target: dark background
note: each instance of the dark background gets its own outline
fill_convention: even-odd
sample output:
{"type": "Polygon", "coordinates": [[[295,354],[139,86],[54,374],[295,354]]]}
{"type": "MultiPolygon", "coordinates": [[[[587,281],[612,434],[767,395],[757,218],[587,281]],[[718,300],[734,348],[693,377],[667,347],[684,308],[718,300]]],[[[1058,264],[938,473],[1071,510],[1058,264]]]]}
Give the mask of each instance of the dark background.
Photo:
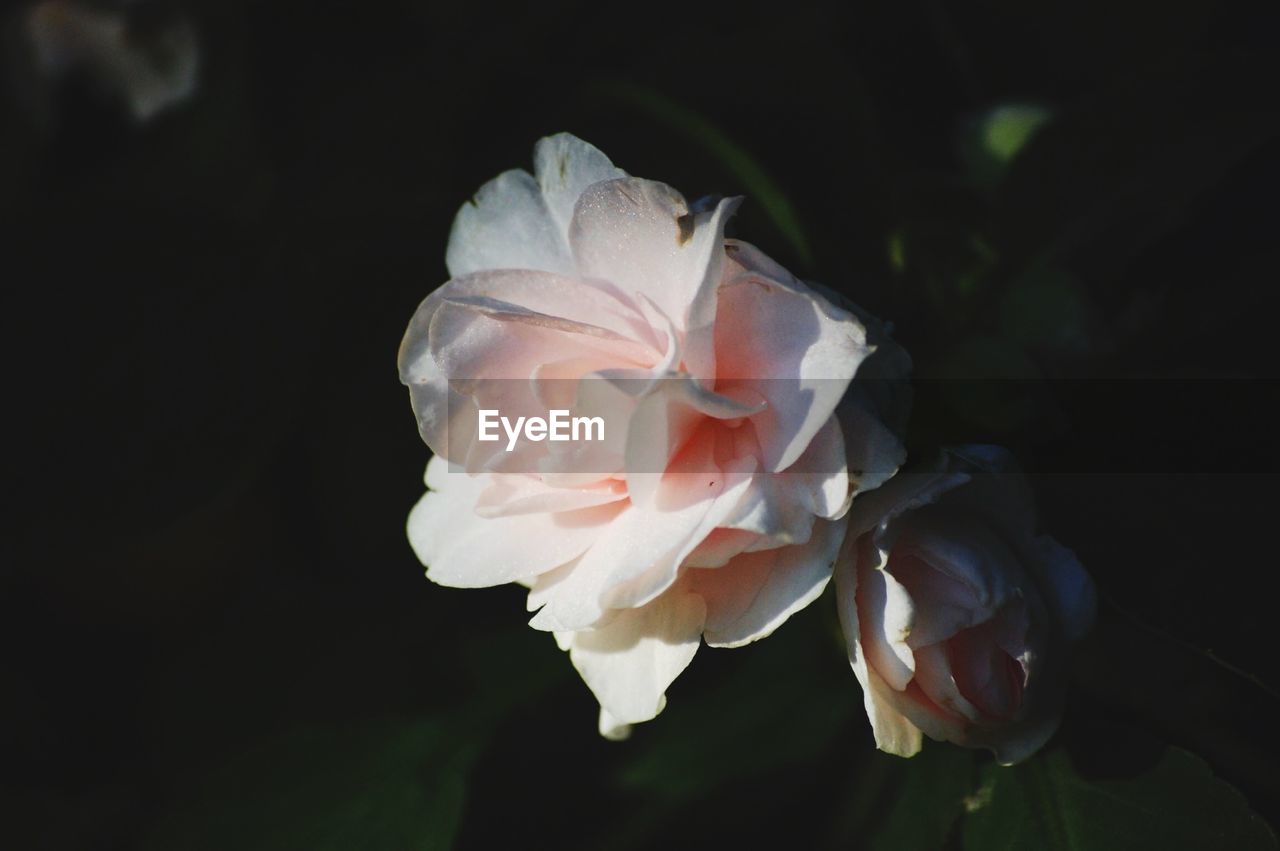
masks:
{"type": "MultiPolygon", "coordinates": [[[[478,849],[512,837],[533,848],[750,844],[781,829],[798,845],[854,846],[874,832],[910,765],[874,755],[857,688],[834,634],[830,595],[767,642],[735,652],[704,650],[670,692],[670,709],[621,746],[596,736],[596,704],[549,637],[526,629],[520,589],[458,592],[427,583],[402,531],[427,459],[395,370],[396,345],[417,303],[445,279],[444,250],[453,213],[482,183],[508,167],[529,167],[536,138],[566,129],[596,144],[628,172],[669,182],[687,194],[748,194],[733,232],[893,322],[921,377],[911,448],[979,439],[1013,445],[1035,476],[1047,528],[1079,553],[1104,595],[1100,626],[1082,651],[1060,740],[1086,775],[1131,776],[1149,763],[1142,742],[1170,742],[1196,753],[1273,823],[1280,812],[1275,596],[1275,342],[1280,156],[1275,90],[1277,23],[1216,4],[878,2],[836,11],[799,2],[627,7],[559,0],[507,8],[496,4],[224,2],[157,7],[193,19],[202,49],[201,83],[193,99],[140,126],[82,77],[32,90],[11,11],[0,145],[0,201],[12,439],[0,619],[4,649],[3,828],[21,848],[409,848],[422,818],[438,840],[478,849]],[[1005,103],[1039,105],[1052,117],[1010,164],[993,163],[980,148],[982,117],[1005,103]]],[[[955,759],[934,747],[921,760],[955,759]]]]}

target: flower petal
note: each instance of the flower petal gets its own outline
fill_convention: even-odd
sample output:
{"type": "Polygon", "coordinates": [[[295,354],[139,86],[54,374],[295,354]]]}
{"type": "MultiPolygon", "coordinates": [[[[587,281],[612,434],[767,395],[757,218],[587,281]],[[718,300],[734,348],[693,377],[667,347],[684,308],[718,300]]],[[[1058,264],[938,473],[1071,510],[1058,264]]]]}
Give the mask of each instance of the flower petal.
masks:
{"type": "Polygon", "coordinates": [[[922,735],[920,729],[895,707],[892,697],[894,693],[877,673],[869,667],[860,636],[861,628],[857,604],[859,577],[856,541],[846,539],[835,573],[837,606],[851,666],[863,690],[865,711],[871,724],[877,747],[881,750],[904,757],[911,757],[922,749],[922,735]]]}
{"type": "MultiPolygon", "coordinates": [[[[476,439],[478,404],[450,385],[450,377],[527,377],[541,360],[564,360],[564,354],[551,347],[540,356],[529,340],[530,331],[526,328],[524,354],[518,359],[499,361],[489,368],[469,367],[481,374],[448,372],[435,357],[443,342],[434,338],[433,325],[442,307],[452,301],[457,306],[490,300],[523,308],[525,313],[544,314],[610,332],[622,339],[635,339],[634,328],[639,316],[634,306],[604,285],[535,272],[509,270],[474,274],[450,281],[422,302],[410,323],[401,344],[398,360],[401,382],[407,385],[422,437],[436,454],[466,465],[468,470],[479,471],[500,451],[497,443],[479,444],[476,439]]],[[[615,363],[620,352],[624,362],[637,358],[646,363],[653,358],[652,348],[643,343],[615,343],[601,348],[601,340],[576,348],[595,364],[603,357],[615,363]]],[[[465,360],[465,340],[455,340],[449,369],[459,368],[454,361],[465,360]]],[[[454,319],[449,326],[460,335],[465,327],[454,319]]],[[[516,340],[505,340],[504,346],[516,346],[516,340]]],[[[475,330],[478,336],[485,326],[481,322],[475,330]]],[[[530,395],[526,401],[531,405],[536,400],[530,395]]]]}
{"type": "Polygon", "coordinates": [[[613,520],[607,533],[587,551],[569,574],[547,591],[548,605],[530,622],[536,629],[581,630],[599,622],[609,609],[625,609],[643,605],[674,584],[685,558],[713,531],[741,497],[741,492],[749,485],[752,459],[739,459],[719,470],[711,460],[708,440],[695,441],[670,472],[662,476],[656,496],[649,504],[627,503],[613,520]]]}
{"type": "Polygon", "coordinates": [[[830,580],[835,559],[843,539],[843,525],[818,520],[807,543],[738,556],[723,567],[691,571],[693,586],[707,601],[708,615],[704,638],[709,646],[737,647],[768,636],[794,614],[818,598],[830,580]]]}
{"type": "Polygon", "coordinates": [[[622,741],[630,738],[633,726],[619,721],[602,706],[599,711],[598,729],[601,736],[611,741],[622,741]]]}
{"type": "Polygon", "coordinates": [[[602,505],[554,514],[524,514],[490,518],[478,517],[474,508],[484,482],[463,473],[448,473],[447,462],[437,456],[428,464],[428,477],[434,485],[413,508],[408,519],[408,535],[415,552],[428,568],[428,577],[437,583],[454,587],[488,587],[537,576],[575,559],[599,538],[620,510],[619,504],[602,505]],[[541,546],[529,547],[527,541],[538,540],[541,546]]]}
{"type": "Polygon", "coordinates": [[[925,506],[900,522],[900,530],[887,568],[906,588],[916,602],[917,616],[909,643],[914,647],[945,641],[960,631],[988,621],[1015,596],[1026,579],[1016,557],[983,523],[966,514],[947,511],[948,506],[925,506]]]}
{"type": "Polygon", "coordinates": [[[568,511],[621,501],[627,498],[624,482],[608,479],[592,485],[577,487],[552,487],[536,476],[512,474],[493,474],[487,478],[487,485],[477,498],[475,509],[479,516],[488,518],[519,514],[554,513],[568,511]]]}
{"type": "Polygon", "coordinates": [[[784,471],[796,461],[830,419],[862,360],[870,353],[861,324],[849,314],[808,292],[756,276],[743,276],[721,285],[715,329],[718,389],[730,395],[745,390],[753,391],[769,403],[765,410],[752,416],[761,445],[765,470],[784,471]]]}
{"type": "Polygon", "coordinates": [[[582,192],[594,183],[625,177],[601,151],[570,134],[562,133],[539,140],[534,150],[535,177],[520,169],[507,171],[482,186],[472,201],[463,205],[454,219],[445,260],[452,277],[493,269],[522,269],[571,274],[576,270],[567,235],[575,207],[582,192]]]}
{"type": "Polygon", "coordinates": [[[632,724],[652,719],[665,707],[665,690],[691,661],[697,650],[705,617],[705,605],[700,597],[677,587],[641,607],[617,612],[603,628],[570,633],[562,638],[568,644],[571,661],[608,715],[609,730],[616,732],[619,725],[632,724]]]}
{"type": "Polygon", "coordinates": [[[970,722],[977,722],[981,716],[976,707],[961,693],[954,677],[944,644],[934,644],[928,646],[916,648],[914,652],[916,664],[915,681],[929,699],[942,708],[950,711],[970,722]]]}
{"type": "Polygon", "coordinates": [[[873,545],[864,538],[858,545],[858,602],[861,621],[861,642],[869,664],[879,672],[889,686],[898,691],[905,691],[914,673],[914,657],[907,640],[911,632],[916,614],[910,595],[891,573],[875,565],[883,560],[883,554],[876,553],[873,545]]]}
{"type": "Polygon", "coordinates": [[[566,242],[547,205],[537,181],[526,171],[516,169],[507,171],[483,185],[473,198],[460,208],[454,219],[446,253],[446,263],[451,276],[455,278],[480,271],[503,269],[527,269],[569,275],[574,272],[574,263],[566,242]]]}
{"type": "Polygon", "coordinates": [[[708,304],[719,281],[724,222],[738,203],[735,198],[722,201],[710,215],[691,213],[684,197],[667,185],[653,181],[628,178],[593,184],[579,198],[570,229],[570,243],[580,276],[611,281],[627,293],[648,296],[681,330],[690,331],[690,317],[700,333],[709,324],[712,307],[708,304]]]}
{"type": "Polygon", "coordinates": [[[1047,536],[1041,536],[1033,542],[1039,556],[1033,564],[1046,604],[1059,622],[1067,641],[1079,641],[1091,628],[1096,616],[1097,598],[1094,583],[1073,552],[1047,536]]]}
{"type": "Polygon", "coordinates": [[[568,246],[568,234],[577,202],[584,191],[595,183],[627,177],[626,173],[614,166],[607,156],[592,145],[568,133],[561,133],[541,139],[536,145],[534,154],[535,177],[550,215],[564,239],[564,244],[568,246]]]}

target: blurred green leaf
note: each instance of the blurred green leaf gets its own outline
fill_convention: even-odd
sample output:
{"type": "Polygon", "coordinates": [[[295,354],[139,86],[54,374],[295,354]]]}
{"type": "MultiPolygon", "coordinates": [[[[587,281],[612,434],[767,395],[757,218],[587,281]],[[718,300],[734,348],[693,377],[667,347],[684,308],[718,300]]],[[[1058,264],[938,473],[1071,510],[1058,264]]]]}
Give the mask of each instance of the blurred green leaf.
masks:
{"type": "Polygon", "coordinates": [[[395,851],[451,848],[465,799],[465,773],[476,753],[476,736],[458,735],[459,725],[429,719],[417,721],[379,721],[340,726],[315,726],[291,731],[234,757],[210,772],[196,787],[178,795],[177,802],[143,847],[157,851],[226,851],[353,851],[395,851]]]}
{"type": "Polygon", "coordinates": [[[991,186],[998,182],[1005,174],[1009,167],[1032,138],[1052,118],[1052,113],[1045,107],[1033,104],[1007,104],[992,109],[975,120],[961,138],[961,154],[967,163],[971,174],[980,185],[991,186]]]}
{"type": "Polygon", "coordinates": [[[858,704],[858,692],[850,676],[839,676],[848,667],[833,661],[834,655],[813,652],[823,644],[815,629],[817,618],[797,616],[766,641],[734,652],[744,654],[744,664],[723,684],[671,706],[662,719],[635,748],[635,757],[624,765],[619,780],[624,787],[672,801],[691,800],[730,781],[765,774],[780,766],[804,762],[822,753],[826,745],[850,723],[858,704]]]}
{"type": "Polygon", "coordinates": [[[1078,281],[1063,270],[1036,268],[1013,282],[1001,298],[999,305],[1000,326],[1005,336],[1028,349],[1059,355],[1072,356],[1086,354],[1090,347],[1095,316],[1078,281]]]}
{"type": "Polygon", "coordinates": [[[1263,107],[1267,95],[1249,82],[1262,77],[1257,63],[1245,57],[1194,58],[1175,70],[1154,70],[1105,90],[1057,115],[1018,156],[1001,187],[998,214],[1002,226],[1001,253],[1028,265],[1045,264],[1073,255],[1117,276],[1124,273],[1124,262],[1178,224],[1189,205],[1236,163],[1280,131],[1280,112],[1263,107]]]}
{"type": "Polygon", "coordinates": [[[971,789],[974,771],[974,752],[950,745],[929,742],[920,754],[906,761],[887,755],[877,753],[877,758],[896,760],[902,764],[900,769],[905,776],[899,791],[888,805],[882,821],[876,823],[874,833],[867,846],[872,851],[899,851],[903,849],[929,849],[942,847],[964,809],[971,789]]]}
{"type": "MultiPolygon", "coordinates": [[[[628,746],[631,752],[618,773],[618,784],[628,795],[627,817],[609,828],[608,847],[621,849],[654,847],[666,828],[681,823],[695,810],[703,814],[719,807],[732,814],[742,794],[763,777],[787,777],[820,771],[819,763],[845,746],[837,744],[858,721],[859,692],[840,651],[827,652],[834,642],[835,618],[824,619],[818,606],[809,607],[764,641],[732,651],[728,674],[692,694],[674,695],[660,722],[639,729],[628,746]]],[[[752,820],[788,820],[797,800],[790,788],[753,805],[752,820]]],[[[707,654],[727,651],[704,649],[707,654]]]]}
{"type": "Polygon", "coordinates": [[[1201,758],[1170,746],[1153,769],[1131,778],[1090,781],[1077,774],[1065,750],[1049,752],[1012,769],[989,764],[982,772],[982,784],[971,800],[972,813],[964,821],[964,847],[976,851],[1037,848],[1046,851],[1083,851],[1120,849],[1174,851],[1181,849],[1231,849],[1237,851],[1277,848],[1275,836],[1235,789],[1214,776],[1201,758]]]}
{"type": "Polygon", "coordinates": [[[1018,344],[1004,338],[978,335],[964,340],[942,356],[937,374],[942,380],[942,396],[952,411],[968,423],[981,429],[998,433],[1009,433],[1040,420],[1051,419],[1057,414],[1040,371],[1018,344]]]}
{"type": "Polygon", "coordinates": [[[812,252],[794,207],[780,187],[753,156],[712,123],[693,110],[680,104],[649,88],[633,84],[617,82],[601,85],[601,89],[608,95],[633,106],[680,133],[706,150],[722,164],[724,168],[738,180],[749,194],[752,203],[759,204],[804,264],[812,263],[812,252]]]}
{"type": "Polygon", "coordinates": [[[822,844],[824,848],[866,848],[872,851],[900,851],[904,849],[936,849],[944,846],[963,812],[975,779],[975,751],[930,741],[916,757],[905,759],[876,751],[860,763],[845,792],[845,806],[838,811],[836,821],[822,844]]]}

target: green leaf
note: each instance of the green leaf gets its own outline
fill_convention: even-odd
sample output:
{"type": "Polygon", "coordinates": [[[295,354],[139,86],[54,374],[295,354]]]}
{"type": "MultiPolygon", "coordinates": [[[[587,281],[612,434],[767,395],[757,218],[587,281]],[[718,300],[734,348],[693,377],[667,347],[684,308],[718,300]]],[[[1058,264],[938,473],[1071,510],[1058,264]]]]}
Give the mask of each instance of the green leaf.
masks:
{"type": "Polygon", "coordinates": [[[766,641],[733,651],[740,665],[722,684],[670,704],[658,725],[638,736],[634,758],[624,765],[620,778],[621,786],[668,800],[691,800],[724,784],[815,758],[855,718],[859,695],[841,659],[813,650],[824,645],[820,618],[806,613],[792,619],[766,641]]]}
{"type": "Polygon", "coordinates": [[[905,759],[876,751],[861,762],[849,782],[844,797],[846,804],[841,810],[821,847],[827,848],[866,848],[872,851],[900,851],[904,849],[932,849],[944,847],[965,809],[975,778],[975,751],[929,741],[916,757],[905,759]]]}
{"type": "Polygon", "coordinates": [[[942,847],[965,808],[974,773],[974,752],[951,745],[930,742],[918,755],[908,760],[877,753],[877,758],[897,761],[905,775],[900,790],[889,805],[882,821],[876,827],[867,847],[873,851],[894,851],[942,847]]]}
{"type": "Polygon", "coordinates": [[[811,249],[794,207],[780,187],[753,156],[712,123],[698,113],[647,87],[626,83],[611,83],[600,86],[607,94],[631,105],[683,135],[706,150],[732,175],[738,180],[749,194],[753,203],[758,203],[804,264],[812,263],[811,249]]]}
{"type": "Polygon", "coordinates": [[[1029,350],[1067,356],[1087,354],[1092,342],[1091,331],[1096,322],[1090,305],[1086,300],[1082,286],[1067,272],[1055,268],[1044,269],[1036,268],[1012,283],[999,302],[999,315],[1003,335],[1029,350]]]}
{"type": "Polygon", "coordinates": [[[992,109],[973,122],[961,139],[961,153],[968,165],[971,174],[978,183],[990,187],[1000,181],[1013,161],[1041,127],[1051,120],[1052,114],[1047,108],[1033,104],[1007,104],[992,109]]]}
{"type": "Polygon", "coordinates": [[[474,737],[458,736],[458,725],[429,719],[417,721],[381,721],[339,726],[316,726],[294,730],[229,759],[182,794],[143,847],[148,851],[236,849],[240,851],[389,851],[449,849],[459,824],[465,795],[465,773],[475,754],[474,737]]]}
{"type": "Polygon", "coordinates": [[[1251,811],[1238,791],[1213,775],[1205,762],[1185,750],[1169,747],[1154,767],[1137,776],[1117,779],[1088,780],[1078,774],[1065,750],[1052,751],[1011,769],[989,764],[982,772],[982,784],[971,800],[972,813],[964,820],[964,848],[979,851],[1037,848],[1046,851],[1085,851],[1122,849],[1172,851],[1179,849],[1231,849],[1237,851],[1277,848],[1276,838],[1267,825],[1251,811]]]}
{"type": "Polygon", "coordinates": [[[1261,77],[1256,61],[1246,56],[1190,59],[1175,69],[1154,69],[1074,105],[1039,130],[1009,168],[1001,189],[997,213],[1002,226],[997,248],[1017,266],[1058,263],[1069,257],[1121,280],[1131,257],[1176,227],[1191,204],[1233,166],[1280,132],[1280,118],[1276,111],[1258,108],[1267,96],[1250,82],[1261,77]]]}
{"type": "MultiPolygon", "coordinates": [[[[859,724],[859,692],[842,653],[843,646],[833,653],[835,619],[825,620],[816,605],[792,618],[765,641],[731,651],[704,648],[703,654],[729,654],[721,661],[731,668],[715,681],[702,680],[698,692],[671,694],[671,701],[658,722],[638,729],[627,746],[631,750],[617,777],[618,785],[629,795],[624,817],[609,826],[608,847],[615,849],[656,847],[664,830],[686,818],[692,811],[715,806],[763,777],[813,772],[854,724],[859,724]]],[[[784,794],[771,797],[770,806],[787,807],[790,799],[784,794]]],[[[755,818],[781,817],[777,811],[766,817],[761,806],[752,813],[755,818]]]]}

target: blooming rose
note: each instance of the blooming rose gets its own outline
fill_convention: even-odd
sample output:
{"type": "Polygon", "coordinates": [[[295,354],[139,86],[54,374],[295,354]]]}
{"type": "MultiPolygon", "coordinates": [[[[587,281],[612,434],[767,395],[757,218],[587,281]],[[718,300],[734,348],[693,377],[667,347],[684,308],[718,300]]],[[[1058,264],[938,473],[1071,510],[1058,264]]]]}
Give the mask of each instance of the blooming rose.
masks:
{"type": "Polygon", "coordinates": [[[1094,585],[1073,554],[1048,536],[1039,535],[1026,480],[1013,469],[1008,453],[995,447],[971,446],[946,452],[931,471],[900,474],[882,488],[858,498],[849,514],[849,528],[836,569],[838,604],[853,669],[864,690],[865,705],[879,749],[907,757],[921,750],[921,732],[932,738],[992,750],[1001,764],[1013,764],[1031,755],[1052,735],[1059,721],[1067,646],[1090,629],[1095,609],[1094,585]]]}
{"type": "Polygon", "coordinates": [[[666,688],[690,662],[700,642],[731,648],[762,638],[822,593],[845,529],[839,522],[855,491],[876,486],[895,472],[903,451],[890,432],[863,408],[848,434],[833,414],[855,372],[871,351],[862,322],[822,298],[752,246],[723,237],[738,198],[694,206],[663,183],[628,177],[595,148],[565,133],[537,143],[534,173],[507,171],[485,185],[455,218],[446,257],[451,279],[422,302],[403,339],[398,362],[425,440],[436,454],[427,467],[428,491],[409,516],[408,537],[434,582],[470,588],[516,582],[527,586],[532,627],[553,633],[601,704],[600,732],[614,737],[663,710],[666,688]],[[569,445],[526,441],[508,453],[505,441],[478,440],[477,412],[492,409],[512,418],[552,408],[607,415],[604,441],[569,445]]]}

